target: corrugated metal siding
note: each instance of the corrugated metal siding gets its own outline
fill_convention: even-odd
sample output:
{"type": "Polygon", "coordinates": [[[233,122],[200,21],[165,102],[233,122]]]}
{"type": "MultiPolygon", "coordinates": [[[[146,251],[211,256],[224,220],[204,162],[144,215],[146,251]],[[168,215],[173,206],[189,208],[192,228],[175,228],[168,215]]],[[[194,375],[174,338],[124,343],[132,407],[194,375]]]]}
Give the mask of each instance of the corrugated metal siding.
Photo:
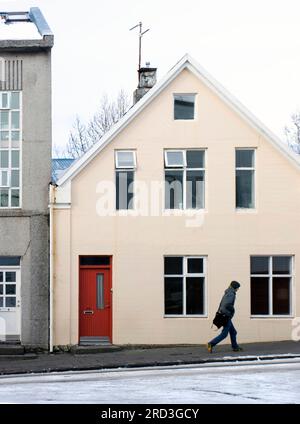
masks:
{"type": "Polygon", "coordinates": [[[0,82],[0,91],[10,91],[14,90],[17,91],[21,91],[23,88],[23,61],[21,60],[5,60],[5,66],[4,64],[5,74],[5,81],[0,82]]]}
{"type": "Polygon", "coordinates": [[[74,159],[52,159],[52,182],[54,182],[55,183],[63,174],[73,163],[74,161],[74,159]]]}

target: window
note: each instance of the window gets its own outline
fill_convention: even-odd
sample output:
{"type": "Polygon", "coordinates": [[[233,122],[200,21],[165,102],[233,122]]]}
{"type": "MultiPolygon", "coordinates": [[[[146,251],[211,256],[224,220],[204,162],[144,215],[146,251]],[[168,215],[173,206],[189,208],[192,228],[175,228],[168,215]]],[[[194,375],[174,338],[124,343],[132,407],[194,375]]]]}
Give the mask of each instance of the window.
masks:
{"type": "Polygon", "coordinates": [[[116,210],[126,210],[133,209],[134,197],[134,172],[136,168],[136,151],[118,151],[115,153],[116,167],[116,210]]]}
{"type": "Polygon", "coordinates": [[[17,279],[17,275],[16,271],[2,270],[0,270],[0,308],[15,308],[17,303],[16,301],[17,293],[16,289],[17,279]]]}
{"type": "Polygon", "coordinates": [[[21,122],[20,111],[21,107],[20,92],[0,92],[0,208],[16,208],[20,207],[20,164],[21,160],[20,153],[21,127],[21,122]]]}
{"type": "Polygon", "coordinates": [[[171,150],[169,151],[165,151],[165,209],[203,209],[205,206],[205,150],[171,150]]]}
{"type": "Polygon", "coordinates": [[[175,94],[174,97],[174,119],[177,120],[194,120],[195,116],[195,94],[175,94]]]}
{"type": "Polygon", "coordinates": [[[204,257],[195,257],[172,256],[164,258],[164,279],[165,307],[165,316],[188,316],[203,315],[206,313],[205,308],[205,286],[206,282],[205,259],[204,257]]]}
{"type": "Polygon", "coordinates": [[[109,266],[110,264],[110,257],[108,256],[81,256],[80,259],[80,266],[109,266]]]}
{"type": "Polygon", "coordinates": [[[243,208],[249,209],[255,207],[255,189],[254,185],[255,159],[255,151],[252,149],[236,149],[236,208],[243,208]]]}
{"type": "Polygon", "coordinates": [[[269,316],[284,315],[291,315],[291,292],[292,270],[292,256],[253,256],[251,259],[251,315],[265,315],[269,316]]]}

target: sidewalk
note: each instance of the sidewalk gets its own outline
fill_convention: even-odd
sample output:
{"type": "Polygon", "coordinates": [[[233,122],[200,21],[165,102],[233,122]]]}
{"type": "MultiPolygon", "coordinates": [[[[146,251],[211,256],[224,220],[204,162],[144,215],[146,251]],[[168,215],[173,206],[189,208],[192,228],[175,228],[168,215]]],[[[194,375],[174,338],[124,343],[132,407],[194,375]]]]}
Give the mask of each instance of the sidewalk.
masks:
{"type": "Polygon", "coordinates": [[[0,357],[0,375],[31,373],[39,373],[61,371],[84,370],[93,370],[155,366],[163,366],[187,364],[201,364],[211,362],[231,362],[260,359],[262,360],[289,357],[300,357],[300,342],[286,341],[278,342],[243,344],[243,352],[232,352],[230,345],[221,345],[217,346],[212,354],[208,353],[205,346],[201,345],[144,348],[124,347],[120,350],[116,351],[90,354],[79,354],[65,353],[49,354],[45,353],[36,355],[32,354],[20,356],[0,357]]]}

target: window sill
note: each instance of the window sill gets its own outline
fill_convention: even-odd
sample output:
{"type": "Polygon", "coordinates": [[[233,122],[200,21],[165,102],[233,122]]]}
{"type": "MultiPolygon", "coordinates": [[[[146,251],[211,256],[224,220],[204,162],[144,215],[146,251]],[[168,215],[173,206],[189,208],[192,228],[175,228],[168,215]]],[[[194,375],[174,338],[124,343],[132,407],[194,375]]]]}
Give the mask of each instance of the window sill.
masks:
{"type": "Polygon", "coordinates": [[[208,213],[208,210],[206,209],[165,209],[162,211],[163,215],[178,215],[202,213],[208,213]]]}
{"type": "Polygon", "coordinates": [[[198,119],[195,118],[191,118],[189,119],[179,118],[177,119],[173,118],[173,122],[194,122],[198,119]]]}
{"type": "Polygon", "coordinates": [[[17,308],[15,307],[11,307],[13,308],[0,308],[0,312],[15,312],[17,308]]]}
{"type": "Polygon", "coordinates": [[[6,211],[15,210],[13,211],[18,210],[22,210],[22,208],[20,207],[0,207],[0,211],[6,211]]]}
{"type": "Polygon", "coordinates": [[[292,315],[252,315],[251,314],[250,319],[283,319],[294,319],[294,316],[292,315]]]}
{"type": "Polygon", "coordinates": [[[208,316],[209,315],[164,315],[163,317],[164,319],[173,318],[190,318],[188,319],[195,318],[206,318],[207,320],[208,316]]]}
{"type": "Polygon", "coordinates": [[[235,212],[243,214],[246,213],[254,214],[258,213],[258,210],[255,208],[237,208],[236,207],[235,212]]]}

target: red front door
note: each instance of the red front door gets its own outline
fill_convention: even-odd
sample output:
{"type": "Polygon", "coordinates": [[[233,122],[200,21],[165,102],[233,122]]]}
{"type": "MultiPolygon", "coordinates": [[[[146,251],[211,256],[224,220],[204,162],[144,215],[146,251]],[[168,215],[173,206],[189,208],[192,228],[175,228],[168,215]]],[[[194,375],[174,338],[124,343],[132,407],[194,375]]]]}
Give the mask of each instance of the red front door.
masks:
{"type": "Polygon", "coordinates": [[[110,270],[108,269],[85,268],[80,270],[80,281],[79,304],[79,315],[80,313],[79,326],[80,338],[85,337],[109,337],[111,342],[111,285],[110,270]]]}

